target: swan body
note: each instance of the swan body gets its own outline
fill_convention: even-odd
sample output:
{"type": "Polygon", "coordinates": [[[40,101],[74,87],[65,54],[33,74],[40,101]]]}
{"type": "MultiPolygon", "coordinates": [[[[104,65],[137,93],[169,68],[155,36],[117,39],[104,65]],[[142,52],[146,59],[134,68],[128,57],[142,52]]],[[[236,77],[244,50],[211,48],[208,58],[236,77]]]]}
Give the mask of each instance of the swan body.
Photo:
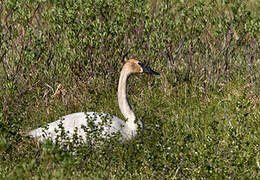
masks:
{"type": "Polygon", "coordinates": [[[137,60],[133,59],[129,59],[125,64],[122,69],[120,76],[118,87],[118,101],[119,107],[122,113],[126,120],[124,121],[115,116],[112,116],[108,114],[95,112],[80,112],[67,115],[62,117],[58,120],[48,124],[45,128],[38,128],[29,132],[28,135],[42,141],[49,139],[53,142],[57,142],[56,141],[62,133],[66,133],[66,138],[72,139],[75,134],[85,143],[91,132],[91,128],[98,129],[102,138],[107,138],[111,137],[115,133],[120,133],[122,141],[126,141],[131,139],[137,136],[138,128],[139,126],[142,130],[144,127],[143,123],[139,120],[136,121],[136,117],[128,101],[127,96],[127,80],[130,75],[134,73],[140,73],[144,72],[157,75],[159,74],[137,60]]]}
{"type": "Polygon", "coordinates": [[[29,135],[39,140],[39,141],[43,141],[47,139],[51,139],[55,143],[61,133],[63,127],[69,139],[72,139],[76,129],[78,134],[82,139],[85,143],[87,139],[86,129],[89,123],[93,122],[95,127],[98,127],[101,123],[103,126],[101,137],[111,136],[115,133],[119,131],[123,135],[122,139],[130,139],[132,135],[135,136],[135,131],[132,132],[130,127],[126,126],[124,121],[115,116],[112,116],[108,114],[103,113],[91,112],[80,112],[71,114],[62,117],[58,120],[48,124],[45,128],[40,128],[30,131],[29,135]],[[104,120],[107,120],[107,122],[103,123],[104,120]]]}

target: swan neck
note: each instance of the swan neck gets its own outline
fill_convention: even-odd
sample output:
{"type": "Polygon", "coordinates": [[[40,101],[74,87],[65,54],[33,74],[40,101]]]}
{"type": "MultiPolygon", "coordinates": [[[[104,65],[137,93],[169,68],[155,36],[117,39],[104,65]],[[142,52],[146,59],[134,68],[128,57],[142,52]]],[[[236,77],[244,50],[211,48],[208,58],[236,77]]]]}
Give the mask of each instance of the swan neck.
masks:
{"type": "Polygon", "coordinates": [[[127,121],[127,123],[134,123],[134,122],[136,118],[134,113],[129,103],[127,96],[127,82],[128,78],[131,73],[125,68],[123,67],[122,71],[121,72],[118,87],[118,102],[120,110],[123,115],[127,121]]]}

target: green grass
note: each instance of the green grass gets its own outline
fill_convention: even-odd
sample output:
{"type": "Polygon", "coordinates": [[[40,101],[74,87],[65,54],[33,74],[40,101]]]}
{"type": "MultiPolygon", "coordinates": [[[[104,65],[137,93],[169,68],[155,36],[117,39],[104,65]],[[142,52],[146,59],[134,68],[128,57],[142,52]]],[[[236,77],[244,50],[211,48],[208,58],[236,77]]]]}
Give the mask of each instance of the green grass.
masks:
{"type": "Polygon", "coordinates": [[[222,1],[151,1],[93,1],[89,3],[78,1],[26,1],[8,1],[0,2],[0,73],[0,130],[0,179],[181,179],[260,179],[260,90],[259,31],[260,27],[259,14],[259,3],[255,1],[226,2],[222,1]],[[137,58],[148,64],[156,71],[160,71],[160,76],[139,75],[130,77],[128,93],[130,102],[138,118],[143,120],[146,128],[143,135],[125,144],[120,144],[115,139],[105,143],[102,147],[94,148],[89,144],[77,147],[72,151],[60,148],[48,142],[41,144],[24,135],[30,130],[56,120],[61,116],[75,112],[88,111],[106,112],[123,118],[119,110],[116,93],[119,74],[124,62],[127,58],[137,58]]]}

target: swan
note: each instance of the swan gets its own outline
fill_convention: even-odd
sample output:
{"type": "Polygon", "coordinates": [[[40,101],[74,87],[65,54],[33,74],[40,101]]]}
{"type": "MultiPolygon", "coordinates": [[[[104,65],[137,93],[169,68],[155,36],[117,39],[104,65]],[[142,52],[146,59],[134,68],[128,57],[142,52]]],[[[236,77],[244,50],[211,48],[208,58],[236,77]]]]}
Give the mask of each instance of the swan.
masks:
{"type": "Polygon", "coordinates": [[[88,131],[90,127],[98,129],[102,137],[109,138],[115,133],[119,133],[121,141],[127,141],[132,139],[137,136],[139,126],[143,131],[144,127],[142,121],[136,119],[135,114],[130,105],[128,101],[127,94],[127,80],[130,75],[136,73],[147,73],[157,75],[160,73],[154,71],[148,66],[135,59],[129,59],[124,65],[121,71],[118,86],[118,102],[120,110],[126,120],[124,121],[115,116],[112,116],[109,114],[94,112],[80,112],[67,115],[60,118],[58,120],[48,124],[46,127],[41,127],[33,130],[28,133],[29,136],[35,138],[41,142],[48,139],[55,143],[62,133],[66,133],[66,134],[70,141],[74,137],[75,133],[80,139],[84,143],[86,143],[89,133],[93,133],[93,131],[88,131]]]}

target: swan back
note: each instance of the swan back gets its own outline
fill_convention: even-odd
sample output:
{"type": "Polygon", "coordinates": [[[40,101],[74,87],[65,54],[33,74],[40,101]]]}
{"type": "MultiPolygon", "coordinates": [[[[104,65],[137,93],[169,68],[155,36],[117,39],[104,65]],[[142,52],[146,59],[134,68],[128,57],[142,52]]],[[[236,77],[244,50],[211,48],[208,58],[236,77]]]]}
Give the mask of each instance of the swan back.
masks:
{"type": "Polygon", "coordinates": [[[95,131],[100,133],[100,138],[105,138],[111,136],[124,126],[125,122],[118,118],[118,117],[103,113],[91,112],[83,113],[85,112],[80,112],[71,114],[62,117],[58,120],[48,124],[45,128],[38,128],[29,132],[28,135],[33,137],[41,141],[48,139],[50,139],[54,142],[59,141],[63,141],[62,133],[67,136],[65,137],[73,140],[73,135],[77,134],[82,141],[82,142],[86,142],[88,137],[89,133],[93,133],[95,131]]]}

